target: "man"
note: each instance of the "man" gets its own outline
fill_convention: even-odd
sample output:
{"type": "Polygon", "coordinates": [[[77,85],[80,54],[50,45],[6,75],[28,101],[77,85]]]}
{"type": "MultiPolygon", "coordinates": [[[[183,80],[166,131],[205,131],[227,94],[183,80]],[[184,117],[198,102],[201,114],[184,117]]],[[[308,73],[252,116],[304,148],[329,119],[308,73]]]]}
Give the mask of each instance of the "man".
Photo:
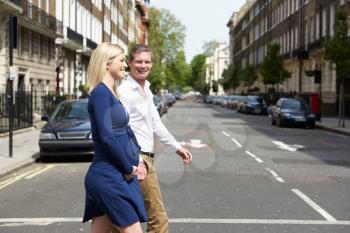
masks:
{"type": "Polygon", "coordinates": [[[185,165],[188,165],[192,159],[192,155],[187,149],[183,148],[169,132],[163,124],[153,102],[153,95],[149,87],[150,85],[147,79],[152,67],[152,54],[151,50],[148,46],[139,44],[134,46],[130,51],[128,64],[130,68],[130,72],[127,78],[118,88],[117,92],[120,96],[122,102],[130,116],[129,123],[135,134],[141,149],[141,154],[140,163],[138,167],[138,177],[143,194],[146,208],[149,220],[147,224],[147,233],[165,233],[169,232],[167,214],[163,202],[153,162],[154,154],[154,135],[164,144],[174,150],[182,159],[185,165]]]}

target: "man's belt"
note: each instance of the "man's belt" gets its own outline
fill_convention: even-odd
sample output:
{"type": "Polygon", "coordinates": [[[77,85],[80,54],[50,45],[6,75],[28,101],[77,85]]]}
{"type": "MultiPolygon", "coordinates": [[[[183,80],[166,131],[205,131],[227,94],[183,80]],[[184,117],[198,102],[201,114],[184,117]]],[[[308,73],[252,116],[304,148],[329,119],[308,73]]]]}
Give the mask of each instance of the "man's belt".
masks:
{"type": "Polygon", "coordinates": [[[145,155],[151,158],[154,158],[154,153],[148,152],[140,151],[140,154],[145,155]]]}

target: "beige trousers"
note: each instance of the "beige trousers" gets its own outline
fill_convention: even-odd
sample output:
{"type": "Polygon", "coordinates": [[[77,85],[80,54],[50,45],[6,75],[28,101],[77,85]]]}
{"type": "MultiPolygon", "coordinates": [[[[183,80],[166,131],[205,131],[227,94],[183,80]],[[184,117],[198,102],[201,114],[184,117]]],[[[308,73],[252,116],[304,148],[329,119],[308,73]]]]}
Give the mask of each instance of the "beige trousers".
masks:
{"type": "MultiPolygon", "coordinates": [[[[139,182],[143,195],[145,206],[148,216],[147,229],[147,233],[169,233],[168,218],[163,202],[159,185],[153,162],[153,159],[145,155],[141,155],[144,162],[147,168],[147,176],[145,180],[139,182]]],[[[118,230],[116,228],[112,230],[114,233],[118,233],[118,230]]]]}

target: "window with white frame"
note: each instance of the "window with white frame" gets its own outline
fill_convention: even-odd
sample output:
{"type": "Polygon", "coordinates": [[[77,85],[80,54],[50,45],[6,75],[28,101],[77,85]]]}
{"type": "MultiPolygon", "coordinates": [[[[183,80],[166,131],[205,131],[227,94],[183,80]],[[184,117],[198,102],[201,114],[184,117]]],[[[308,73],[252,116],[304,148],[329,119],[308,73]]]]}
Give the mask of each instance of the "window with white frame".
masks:
{"type": "Polygon", "coordinates": [[[314,42],[315,38],[315,20],[313,16],[311,16],[310,19],[310,41],[311,43],[314,42]]]}
{"type": "Polygon", "coordinates": [[[104,31],[108,34],[110,34],[111,30],[111,24],[110,20],[106,14],[104,17],[104,31]]]}
{"type": "Polygon", "coordinates": [[[323,9],[322,12],[322,37],[325,37],[327,33],[327,27],[328,29],[327,20],[327,13],[326,9],[323,9]]]}
{"type": "Polygon", "coordinates": [[[75,24],[76,22],[75,23],[76,11],[76,1],[74,0],[70,0],[70,13],[69,22],[69,26],[72,30],[76,30],[75,24]]]}
{"type": "Polygon", "coordinates": [[[335,19],[335,5],[333,2],[330,6],[330,36],[333,37],[334,35],[335,19]]]}
{"type": "Polygon", "coordinates": [[[75,3],[77,4],[77,27],[76,29],[79,34],[82,34],[82,15],[83,17],[82,11],[82,7],[79,2],[75,3]]]}
{"type": "Polygon", "coordinates": [[[316,40],[319,40],[320,38],[320,14],[321,13],[317,12],[315,20],[316,20],[315,29],[316,29],[315,31],[316,35],[315,36],[316,40]]]}

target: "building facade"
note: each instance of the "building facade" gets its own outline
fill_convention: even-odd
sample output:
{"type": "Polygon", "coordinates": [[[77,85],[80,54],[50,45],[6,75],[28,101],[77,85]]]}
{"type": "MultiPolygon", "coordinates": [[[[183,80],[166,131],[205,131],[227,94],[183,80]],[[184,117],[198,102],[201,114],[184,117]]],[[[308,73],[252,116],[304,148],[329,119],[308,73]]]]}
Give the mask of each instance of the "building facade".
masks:
{"type": "Polygon", "coordinates": [[[225,94],[222,86],[220,82],[223,79],[222,74],[224,70],[228,67],[229,61],[229,48],[227,44],[225,43],[220,43],[215,49],[212,56],[207,57],[206,60],[206,83],[209,87],[209,95],[221,95],[225,94]]]}
{"type": "Polygon", "coordinates": [[[15,91],[21,89],[49,92],[58,94],[79,97],[81,93],[79,87],[87,83],[86,73],[92,51],[100,42],[108,41],[119,44],[127,53],[129,43],[147,43],[148,22],[147,17],[147,7],[144,0],[11,0],[0,0],[0,87],[6,87],[9,74],[8,58],[9,54],[9,28],[8,23],[10,15],[17,15],[18,27],[18,46],[13,51],[13,66],[18,76],[14,82],[15,91]]]}
{"type": "MultiPolygon", "coordinates": [[[[346,0],[248,0],[239,12],[235,12],[227,25],[230,29],[230,58],[235,67],[241,70],[248,64],[252,64],[258,66],[263,60],[266,54],[267,45],[271,43],[277,43],[281,46],[280,53],[284,60],[285,68],[291,73],[291,77],[278,87],[278,91],[285,92],[310,93],[314,92],[321,93],[323,104],[335,105],[339,86],[336,79],[335,67],[328,61],[325,58],[324,42],[333,37],[335,32],[335,27],[336,13],[338,9],[345,10],[350,16],[350,1],[346,0]],[[317,71],[320,76],[320,80],[315,80],[315,76],[307,76],[305,71],[317,71]]],[[[269,87],[263,84],[260,77],[254,85],[261,90],[266,92],[269,87]]],[[[349,89],[350,83],[347,84],[349,89]]]]}

